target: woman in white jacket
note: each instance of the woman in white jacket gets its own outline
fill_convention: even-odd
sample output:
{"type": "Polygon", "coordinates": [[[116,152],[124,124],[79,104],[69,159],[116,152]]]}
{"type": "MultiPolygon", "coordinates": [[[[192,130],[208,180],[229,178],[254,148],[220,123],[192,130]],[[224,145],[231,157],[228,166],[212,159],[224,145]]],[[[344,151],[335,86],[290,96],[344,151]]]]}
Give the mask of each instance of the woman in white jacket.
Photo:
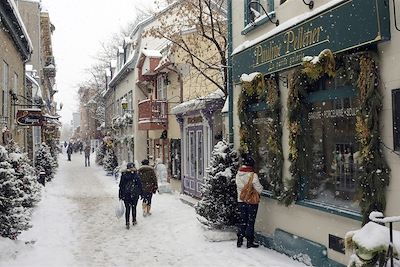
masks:
{"type": "Polygon", "coordinates": [[[254,160],[250,155],[246,155],[242,157],[242,165],[239,170],[236,176],[236,182],[238,198],[238,205],[240,213],[240,218],[238,232],[237,234],[238,238],[237,243],[237,247],[241,247],[243,243],[243,238],[246,237],[247,241],[247,248],[254,248],[260,246],[254,242],[254,227],[257,213],[258,209],[258,204],[250,204],[243,202],[240,198],[240,194],[243,188],[247,183],[253,174],[253,179],[252,184],[256,191],[260,194],[264,188],[260,183],[258,176],[254,171],[254,160]]]}

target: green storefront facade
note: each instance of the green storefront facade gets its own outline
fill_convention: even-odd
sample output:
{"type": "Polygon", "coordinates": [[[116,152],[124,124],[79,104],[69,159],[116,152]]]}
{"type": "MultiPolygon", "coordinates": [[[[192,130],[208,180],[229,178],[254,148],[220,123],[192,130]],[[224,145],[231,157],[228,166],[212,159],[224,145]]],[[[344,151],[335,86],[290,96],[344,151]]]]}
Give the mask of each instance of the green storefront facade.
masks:
{"type": "Polygon", "coordinates": [[[262,41],[253,44],[249,47],[239,52],[234,51],[232,58],[233,72],[233,79],[235,83],[239,82],[241,74],[245,73],[260,72],[264,74],[268,74],[277,72],[300,65],[304,56],[315,56],[325,49],[329,49],[335,53],[339,53],[359,47],[390,39],[389,16],[389,10],[386,2],[377,0],[352,0],[342,2],[328,10],[319,13],[314,16],[285,29],[262,41]]]}
{"type": "MultiPolygon", "coordinates": [[[[360,53],[373,53],[379,67],[378,44],[391,40],[389,7],[387,1],[373,0],[349,0],[337,1],[327,9],[317,9],[311,15],[303,14],[295,18],[296,23],[284,20],[280,26],[253,38],[246,36],[247,40],[234,50],[232,56],[232,95],[240,95],[241,75],[259,72],[265,77],[275,77],[286,78],[285,82],[278,81],[281,98],[288,95],[290,84],[290,74],[301,67],[304,57],[314,57],[307,60],[319,61],[317,56],[326,49],[332,51],[336,58],[349,58],[360,53]]],[[[361,149],[357,143],[355,135],[356,114],[358,110],[357,90],[346,81],[348,72],[342,70],[333,78],[322,77],[311,89],[307,99],[309,111],[304,120],[308,120],[310,125],[309,140],[312,153],[312,175],[301,180],[295,205],[299,211],[311,209],[310,213],[323,217],[325,212],[337,216],[356,221],[361,225],[361,212],[357,198],[357,184],[356,180],[358,165],[357,159],[361,149]]],[[[260,233],[259,238],[265,245],[292,256],[303,252],[309,255],[314,266],[343,266],[327,257],[327,247],[343,254],[343,235],[332,232],[324,245],[314,241],[312,235],[300,237],[295,229],[280,229],[279,222],[271,235],[260,233]]],[[[266,151],[264,139],[268,139],[267,132],[263,128],[267,127],[269,118],[267,101],[261,100],[247,109],[253,113],[254,124],[258,129],[258,133],[262,136],[258,150],[266,151]]],[[[266,186],[270,181],[268,177],[268,164],[259,168],[260,176],[266,186]]],[[[281,111],[281,123],[282,131],[287,131],[286,114],[287,106],[282,106],[281,111]]],[[[266,198],[265,203],[271,203],[271,192],[267,190],[263,194],[266,198]]],[[[239,112],[233,103],[231,117],[239,112]]],[[[292,163],[285,157],[286,169],[292,163]]],[[[288,100],[283,100],[281,105],[286,105],[288,100]]],[[[337,65],[346,65],[338,60],[337,65]]],[[[283,149],[289,149],[287,145],[283,144],[283,149]]],[[[279,18],[279,9],[275,15],[279,18]]],[[[233,135],[240,135],[237,131],[233,135]]]]}

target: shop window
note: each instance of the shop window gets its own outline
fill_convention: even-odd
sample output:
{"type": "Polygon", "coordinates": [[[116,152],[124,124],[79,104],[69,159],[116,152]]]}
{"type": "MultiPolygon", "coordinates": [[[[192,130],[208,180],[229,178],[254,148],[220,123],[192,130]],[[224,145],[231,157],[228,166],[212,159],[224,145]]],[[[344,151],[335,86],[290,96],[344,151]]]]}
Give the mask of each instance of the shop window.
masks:
{"type": "Polygon", "coordinates": [[[311,174],[305,182],[305,194],[303,198],[321,203],[351,210],[358,211],[359,207],[356,191],[357,186],[356,179],[359,166],[359,149],[355,134],[356,114],[358,105],[356,98],[356,91],[350,86],[345,84],[344,79],[338,78],[331,80],[322,80],[318,88],[314,92],[310,93],[309,100],[310,103],[308,117],[309,132],[312,155],[311,174]]]}
{"type": "Polygon", "coordinates": [[[255,21],[258,17],[263,15],[264,11],[260,7],[261,4],[267,12],[270,13],[275,10],[274,9],[274,0],[247,0],[245,1],[244,2],[245,6],[244,7],[244,17],[245,21],[244,22],[244,26],[246,26],[251,23],[255,21]]]}
{"type": "Polygon", "coordinates": [[[252,147],[256,147],[257,151],[258,152],[253,155],[257,155],[257,166],[260,182],[263,186],[264,190],[271,191],[271,185],[270,174],[271,164],[274,164],[274,159],[270,158],[272,156],[268,154],[267,141],[268,138],[271,134],[270,130],[273,126],[273,121],[270,116],[270,112],[266,107],[262,107],[257,111],[256,109],[252,114],[253,124],[256,129],[257,135],[259,136],[257,144],[253,144],[252,147]]]}
{"type": "Polygon", "coordinates": [[[400,89],[397,89],[392,91],[392,95],[393,113],[393,130],[394,146],[394,150],[399,151],[400,151],[400,89]]]}

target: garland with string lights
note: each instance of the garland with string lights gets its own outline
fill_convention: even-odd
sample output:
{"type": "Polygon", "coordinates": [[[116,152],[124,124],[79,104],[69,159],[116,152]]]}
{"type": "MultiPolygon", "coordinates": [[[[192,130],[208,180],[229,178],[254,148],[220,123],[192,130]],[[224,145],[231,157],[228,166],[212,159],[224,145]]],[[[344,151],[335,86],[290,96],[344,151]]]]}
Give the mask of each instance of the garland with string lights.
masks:
{"type": "MultiPolygon", "coordinates": [[[[386,198],[385,194],[386,188],[389,184],[389,175],[390,171],[385,161],[380,145],[379,122],[379,114],[382,108],[381,97],[378,89],[379,85],[379,74],[377,65],[372,54],[365,52],[356,55],[337,57],[344,67],[345,77],[357,88],[358,108],[356,119],[356,137],[360,147],[360,167],[357,178],[358,188],[358,196],[363,217],[363,223],[367,223],[370,212],[375,210],[384,211],[386,204],[386,198]]],[[[296,200],[299,192],[304,189],[300,177],[311,177],[311,148],[304,130],[308,127],[307,117],[310,105],[307,103],[308,89],[314,86],[323,76],[334,77],[336,73],[335,59],[332,52],[326,48],[317,58],[305,57],[302,67],[295,71],[290,79],[289,88],[288,112],[289,148],[290,171],[293,177],[288,183],[283,196],[284,203],[288,205],[296,200]]]]}
{"type": "Polygon", "coordinates": [[[261,140],[257,127],[254,127],[254,119],[256,119],[256,113],[250,112],[249,107],[254,103],[265,102],[267,105],[268,116],[266,126],[267,135],[266,140],[267,160],[266,164],[269,168],[269,184],[274,197],[280,200],[283,189],[282,172],[283,163],[282,142],[282,129],[280,119],[280,101],[278,85],[276,79],[271,76],[266,78],[260,73],[253,73],[254,77],[249,81],[242,80],[242,88],[238,103],[238,112],[240,123],[240,153],[250,153],[256,161],[256,169],[259,169],[261,160],[258,147],[261,140]]]}

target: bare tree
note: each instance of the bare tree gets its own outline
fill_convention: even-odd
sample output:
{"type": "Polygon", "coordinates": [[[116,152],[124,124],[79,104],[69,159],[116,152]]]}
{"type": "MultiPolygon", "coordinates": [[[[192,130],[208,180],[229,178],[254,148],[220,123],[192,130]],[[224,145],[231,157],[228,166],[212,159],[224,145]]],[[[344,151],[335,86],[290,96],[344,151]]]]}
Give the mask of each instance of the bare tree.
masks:
{"type": "Polygon", "coordinates": [[[157,38],[163,38],[169,40],[172,44],[173,50],[179,50],[183,52],[177,55],[181,55],[179,59],[192,67],[204,78],[219,88],[227,95],[227,59],[226,55],[227,49],[227,25],[225,5],[226,0],[179,0],[169,8],[156,15],[160,22],[159,25],[151,27],[145,32],[145,36],[151,36],[157,38]]]}
{"type": "Polygon", "coordinates": [[[80,105],[87,105],[89,100],[91,113],[93,114],[92,119],[98,120],[99,124],[103,123],[105,119],[104,114],[104,100],[101,93],[106,89],[106,85],[107,81],[105,71],[110,65],[111,60],[115,59],[118,46],[122,45],[123,41],[133,30],[137,26],[139,22],[148,17],[155,12],[150,9],[139,9],[138,7],[136,19],[134,21],[130,22],[124,27],[119,30],[119,32],[112,34],[111,38],[105,41],[101,42],[101,49],[94,57],[95,63],[85,70],[89,74],[87,80],[81,82],[78,86],[79,89],[78,94],[80,105]],[[82,96],[90,94],[90,99],[83,99],[82,96]]]}

